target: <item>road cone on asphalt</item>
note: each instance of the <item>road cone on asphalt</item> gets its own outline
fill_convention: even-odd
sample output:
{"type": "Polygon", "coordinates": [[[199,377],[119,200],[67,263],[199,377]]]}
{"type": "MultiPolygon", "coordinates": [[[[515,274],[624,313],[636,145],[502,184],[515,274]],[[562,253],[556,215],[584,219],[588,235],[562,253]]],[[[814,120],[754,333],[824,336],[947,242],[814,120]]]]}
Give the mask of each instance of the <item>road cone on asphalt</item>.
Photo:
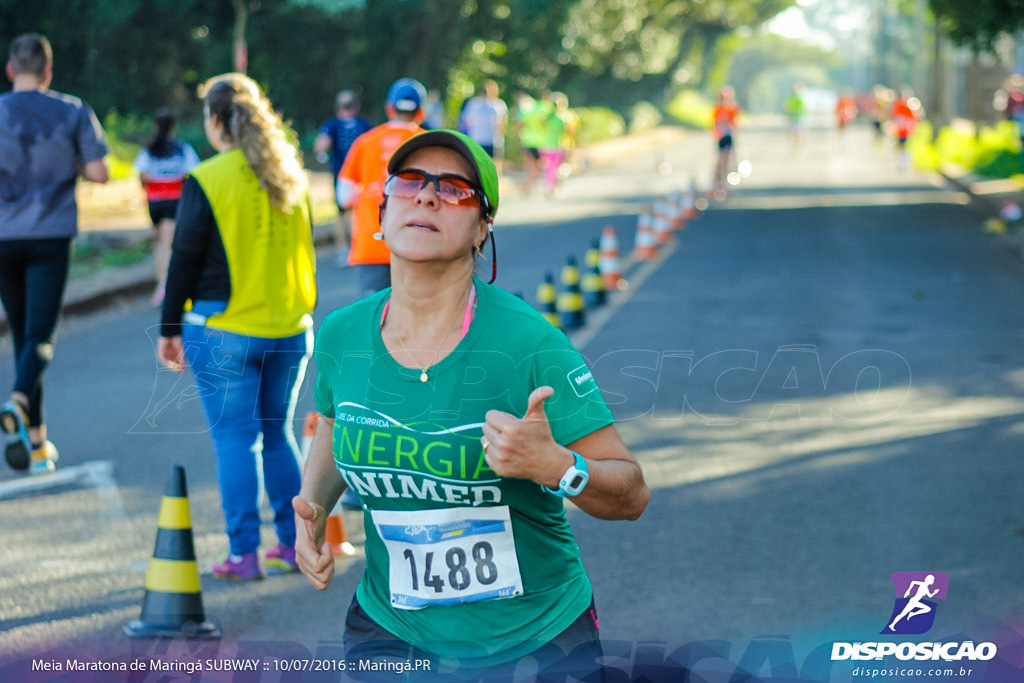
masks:
{"type": "Polygon", "coordinates": [[[546,272],[544,281],[538,286],[537,293],[537,298],[539,309],[542,314],[547,321],[556,327],[560,327],[561,325],[556,305],[557,292],[554,282],[554,275],[546,272]]]}
{"type": "Polygon", "coordinates": [[[300,448],[301,462],[304,464],[308,458],[309,452],[319,419],[319,413],[313,411],[307,412],[303,427],[303,434],[300,448]]]}
{"type": "Polygon", "coordinates": [[[183,636],[197,638],[219,638],[222,634],[214,625],[206,621],[202,599],[200,578],[195,555],[185,473],[183,467],[175,466],[160,508],[156,543],[145,581],[145,592],[140,617],[122,628],[129,637],[142,638],[183,636]]]}
{"type": "Polygon", "coordinates": [[[654,204],[654,212],[652,220],[652,229],[654,233],[656,244],[663,245],[671,241],[671,226],[669,216],[669,207],[666,199],[659,199],[654,204]]]}
{"type": "Polygon", "coordinates": [[[699,194],[696,184],[696,180],[691,178],[690,186],[683,198],[683,211],[684,219],[688,221],[696,219],[698,216],[697,202],[699,194]]]}
{"type": "Polygon", "coordinates": [[[580,274],[574,256],[568,256],[567,265],[562,269],[561,276],[562,289],[557,298],[556,305],[562,329],[569,330],[582,327],[585,323],[585,314],[584,303],[580,287],[580,274]]]}
{"type": "Polygon", "coordinates": [[[685,226],[685,219],[683,209],[683,198],[682,193],[677,192],[670,194],[668,199],[670,210],[670,223],[672,231],[677,231],[682,230],[685,226]]]}
{"type": "MultiPolygon", "coordinates": [[[[330,544],[333,555],[353,555],[358,553],[348,539],[344,522],[342,505],[340,499],[328,517],[325,529],[325,540],[330,544]]],[[[307,460],[320,415],[317,411],[307,412],[304,424],[303,437],[301,450],[303,463],[307,460]]]]}
{"type": "Polygon", "coordinates": [[[599,240],[594,240],[590,249],[586,252],[585,259],[586,271],[583,276],[581,287],[586,307],[596,307],[602,305],[606,302],[606,294],[604,283],[600,270],[601,254],[599,240]]]}
{"type": "Polygon", "coordinates": [[[345,527],[343,515],[343,509],[340,499],[328,517],[325,530],[325,541],[329,543],[334,556],[352,556],[358,553],[354,546],[349,542],[345,527]]]}
{"type": "Polygon", "coordinates": [[[607,224],[604,228],[600,242],[600,270],[606,291],[614,291],[619,287],[621,276],[621,266],[617,236],[613,226],[607,224]]]}
{"type": "Polygon", "coordinates": [[[650,213],[646,211],[639,215],[633,255],[634,259],[638,261],[644,261],[652,259],[657,256],[657,241],[652,229],[652,217],[650,213]]]}

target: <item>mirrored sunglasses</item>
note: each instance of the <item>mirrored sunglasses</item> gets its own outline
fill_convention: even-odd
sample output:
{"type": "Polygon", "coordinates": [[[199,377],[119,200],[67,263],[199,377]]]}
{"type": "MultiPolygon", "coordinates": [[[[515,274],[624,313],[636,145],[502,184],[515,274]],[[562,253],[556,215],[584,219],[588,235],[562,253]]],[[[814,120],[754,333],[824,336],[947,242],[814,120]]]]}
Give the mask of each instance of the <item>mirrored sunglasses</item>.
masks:
{"type": "Polygon", "coordinates": [[[406,169],[389,176],[384,186],[384,194],[389,197],[414,198],[423,188],[432,183],[440,199],[450,205],[477,207],[482,205],[489,210],[489,204],[483,191],[474,186],[470,180],[454,174],[444,174],[436,175],[415,169],[406,169]]]}

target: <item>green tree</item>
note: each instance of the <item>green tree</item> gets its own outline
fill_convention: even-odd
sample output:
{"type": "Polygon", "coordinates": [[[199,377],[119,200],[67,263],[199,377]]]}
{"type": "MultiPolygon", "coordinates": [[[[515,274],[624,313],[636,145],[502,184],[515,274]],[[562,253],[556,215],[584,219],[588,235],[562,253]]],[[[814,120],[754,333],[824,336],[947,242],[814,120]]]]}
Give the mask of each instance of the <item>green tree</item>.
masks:
{"type": "Polygon", "coordinates": [[[996,40],[1002,35],[1012,35],[1024,29],[1024,0],[974,0],[968,3],[961,0],[929,0],[932,11],[941,24],[946,34],[954,44],[969,48],[976,53],[987,53],[993,51],[996,40]]]}
{"type": "Polygon", "coordinates": [[[148,118],[158,106],[171,106],[195,127],[200,115],[194,87],[209,76],[235,69],[236,45],[244,41],[248,56],[247,73],[262,85],[305,138],[311,137],[320,121],[330,115],[334,95],[343,87],[360,90],[367,115],[381,121],[386,90],[397,77],[412,76],[448,94],[452,112],[483,78],[497,79],[507,99],[514,90],[560,89],[568,93],[574,104],[610,105],[624,113],[642,98],[660,103],[676,85],[706,83],[713,64],[727,58],[719,40],[744,25],[754,25],[794,3],[790,0],[373,0],[0,0],[0,39],[6,47],[17,34],[39,30],[52,40],[56,58],[54,88],[79,95],[91,103],[103,119],[115,111],[121,123],[137,120],[148,137],[148,118]]]}

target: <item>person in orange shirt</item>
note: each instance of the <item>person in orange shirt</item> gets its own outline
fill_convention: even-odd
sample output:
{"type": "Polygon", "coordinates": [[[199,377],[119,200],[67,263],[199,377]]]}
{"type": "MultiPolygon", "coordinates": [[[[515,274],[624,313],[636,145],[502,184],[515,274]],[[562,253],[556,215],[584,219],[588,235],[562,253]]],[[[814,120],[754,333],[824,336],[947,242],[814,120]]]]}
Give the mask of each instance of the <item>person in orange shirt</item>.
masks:
{"type": "Polygon", "coordinates": [[[733,163],[733,156],[734,136],[737,126],[737,121],[740,110],[735,101],[734,90],[729,86],[723,86],[718,93],[718,101],[713,110],[713,131],[718,147],[719,153],[714,181],[713,191],[716,198],[724,198],[727,174],[733,163]]]}
{"type": "Polygon", "coordinates": [[[848,125],[853,122],[857,114],[857,107],[852,96],[848,93],[844,93],[838,97],[835,110],[840,146],[845,146],[845,132],[848,125]]]}
{"type": "Polygon", "coordinates": [[[921,112],[921,105],[919,100],[914,96],[910,90],[905,89],[893,104],[891,112],[891,119],[897,140],[897,147],[899,156],[898,161],[900,170],[905,170],[909,164],[909,157],[906,147],[907,140],[916,130],[917,121],[921,112]]]}
{"type": "Polygon", "coordinates": [[[393,152],[408,139],[424,131],[419,124],[423,117],[423,106],[426,100],[426,90],[418,80],[403,78],[394,82],[388,92],[386,106],[388,121],[359,136],[351,148],[338,176],[336,190],[338,206],[352,209],[353,215],[351,241],[348,262],[356,271],[360,299],[390,286],[390,252],[384,241],[379,238],[380,229],[379,216],[384,184],[388,177],[387,164],[393,152]]]}

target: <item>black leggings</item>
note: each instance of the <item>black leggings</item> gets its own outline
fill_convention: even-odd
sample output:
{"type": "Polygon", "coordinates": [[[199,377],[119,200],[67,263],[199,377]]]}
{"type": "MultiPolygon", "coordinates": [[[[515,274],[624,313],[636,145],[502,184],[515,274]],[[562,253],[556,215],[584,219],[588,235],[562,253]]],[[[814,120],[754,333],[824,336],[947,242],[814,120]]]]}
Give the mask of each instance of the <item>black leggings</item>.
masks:
{"type": "Polygon", "coordinates": [[[56,239],[0,240],[0,301],[3,305],[11,331],[14,348],[16,376],[13,391],[22,393],[29,398],[28,419],[31,426],[43,425],[42,390],[42,376],[53,355],[54,335],[60,312],[71,259],[71,238],[56,239]]]}

